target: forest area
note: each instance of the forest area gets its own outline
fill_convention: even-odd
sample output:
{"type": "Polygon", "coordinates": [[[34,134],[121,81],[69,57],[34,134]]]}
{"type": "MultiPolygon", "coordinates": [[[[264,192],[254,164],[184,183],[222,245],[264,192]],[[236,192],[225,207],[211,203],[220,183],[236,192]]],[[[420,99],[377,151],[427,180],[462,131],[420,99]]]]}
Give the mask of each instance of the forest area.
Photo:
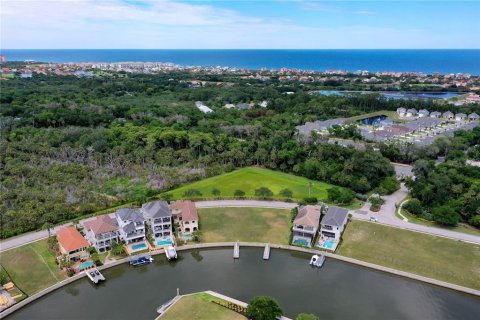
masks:
{"type": "MultiPolygon", "coordinates": [[[[142,203],[150,197],[185,183],[247,166],[259,166],[327,182],[350,189],[355,193],[364,194],[371,192],[388,193],[395,178],[391,160],[409,163],[417,161],[416,167],[423,168],[422,185],[435,184],[436,176],[454,171],[463,177],[461,183],[452,177],[450,199],[431,199],[416,181],[410,182],[413,193],[424,209],[447,205],[461,209],[464,201],[469,201],[471,209],[463,210],[456,220],[478,224],[479,179],[478,168],[470,173],[461,162],[467,148],[472,155],[479,150],[471,147],[480,143],[478,130],[470,137],[458,135],[426,149],[419,149],[413,146],[379,145],[379,152],[370,147],[364,150],[323,143],[306,143],[297,137],[295,126],[311,121],[340,117],[348,117],[381,110],[395,110],[400,107],[445,111],[452,108],[429,101],[411,101],[387,100],[376,94],[353,96],[323,96],[311,94],[315,84],[283,83],[275,80],[261,81],[221,75],[193,75],[187,72],[151,75],[139,75],[120,73],[90,79],[71,76],[35,76],[30,79],[13,79],[1,82],[0,113],[0,149],[1,239],[39,228],[46,223],[58,223],[113,206],[130,202],[142,203]],[[428,161],[442,154],[453,160],[433,169],[428,161]],[[224,104],[255,103],[249,110],[226,109],[224,104]],[[195,107],[194,101],[201,101],[213,109],[212,113],[204,114],[195,107]],[[191,88],[189,80],[213,81],[199,88],[191,88]],[[267,109],[257,105],[264,100],[269,102],[267,109]],[[468,200],[463,195],[468,189],[468,200]]],[[[456,112],[480,112],[478,105],[457,108],[456,112]]]]}

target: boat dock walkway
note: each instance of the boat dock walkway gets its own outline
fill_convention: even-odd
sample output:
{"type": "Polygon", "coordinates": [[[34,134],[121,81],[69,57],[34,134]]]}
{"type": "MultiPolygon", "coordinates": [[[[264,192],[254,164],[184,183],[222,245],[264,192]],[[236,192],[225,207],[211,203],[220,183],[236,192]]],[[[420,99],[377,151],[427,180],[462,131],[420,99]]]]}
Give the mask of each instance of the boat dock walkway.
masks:
{"type": "Polygon", "coordinates": [[[268,242],[265,246],[263,255],[263,259],[265,260],[269,260],[270,252],[270,245],[268,242]]]}
{"type": "Polygon", "coordinates": [[[101,274],[97,268],[92,268],[84,271],[84,272],[92,282],[96,284],[101,281],[105,281],[105,277],[101,274]]]}
{"type": "Polygon", "coordinates": [[[233,258],[235,259],[239,259],[239,249],[240,251],[239,243],[237,242],[235,242],[233,254],[233,258]]]}

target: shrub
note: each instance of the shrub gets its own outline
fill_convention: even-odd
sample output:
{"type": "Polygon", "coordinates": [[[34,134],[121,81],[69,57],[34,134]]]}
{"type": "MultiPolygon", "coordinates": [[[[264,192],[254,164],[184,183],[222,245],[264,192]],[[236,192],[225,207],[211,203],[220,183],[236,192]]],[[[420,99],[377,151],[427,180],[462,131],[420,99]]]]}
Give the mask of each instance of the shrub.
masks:
{"type": "Polygon", "coordinates": [[[302,203],[305,204],[316,204],[318,203],[318,199],[315,197],[304,197],[302,203]]]}
{"type": "Polygon", "coordinates": [[[87,248],[87,252],[92,256],[95,254],[99,255],[98,254],[98,253],[95,247],[91,246],[87,248]]]}
{"type": "Polygon", "coordinates": [[[389,176],[391,177],[387,177],[381,182],[380,187],[384,189],[386,193],[386,194],[390,194],[400,189],[400,184],[398,180],[393,176],[389,176]]]}
{"type": "Polygon", "coordinates": [[[222,193],[221,192],[218,188],[213,188],[211,192],[213,194],[211,195],[218,196],[222,193]]]}
{"type": "Polygon", "coordinates": [[[480,227],[480,215],[476,215],[472,217],[469,221],[470,224],[477,227],[480,227]]]}
{"type": "Polygon", "coordinates": [[[406,210],[412,214],[416,216],[421,216],[424,210],[423,209],[421,203],[418,199],[413,198],[404,204],[403,205],[402,207],[406,210]]]}
{"type": "Polygon", "coordinates": [[[237,189],[237,190],[234,191],[234,196],[237,197],[243,197],[245,196],[245,192],[242,190],[237,189]]]}
{"type": "Polygon", "coordinates": [[[368,199],[368,195],[359,193],[357,193],[356,192],[355,197],[358,199],[362,201],[367,201],[368,199]]]}
{"type": "Polygon", "coordinates": [[[290,189],[286,188],[284,189],[282,189],[279,194],[283,197],[287,198],[291,198],[293,197],[293,193],[290,189]]]}
{"type": "Polygon", "coordinates": [[[72,277],[75,273],[75,272],[72,268],[68,268],[66,271],[68,277],[72,277]]]}
{"type": "Polygon", "coordinates": [[[320,320],[320,318],[319,318],[313,314],[301,313],[296,317],[296,320],[320,320]]]}
{"type": "Polygon", "coordinates": [[[260,188],[255,190],[255,196],[263,198],[271,198],[273,196],[273,192],[269,189],[265,187],[260,187],[260,188]]]}
{"type": "Polygon", "coordinates": [[[438,223],[449,226],[455,226],[459,223],[460,218],[459,214],[451,207],[447,205],[437,207],[432,210],[433,217],[434,218],[432,219],[438,223]]]}
{"type": "Polygon", "coordinates": [[[247,308],[247,315],[250,319],[257,320],[275,320],[279,317],[283,315],[283,312],[276,300],[270,297],[264,296],[257,296],[251,300],[247,308]]]}
{"type": "Polygon", "coordinates": [[[187,189],[183,194],[184,197],[201,197],[202,195],[202,194],[199,190],[195,189],[187,189]]]}
{"type": "Polygon", "coordinates": [[[328,197],[329,200],[335,203],[345,204],[349,204],[353,201],[355,197],[355,193],[349,189],[334,187],[332,188],[327,189],[328,197]]]}

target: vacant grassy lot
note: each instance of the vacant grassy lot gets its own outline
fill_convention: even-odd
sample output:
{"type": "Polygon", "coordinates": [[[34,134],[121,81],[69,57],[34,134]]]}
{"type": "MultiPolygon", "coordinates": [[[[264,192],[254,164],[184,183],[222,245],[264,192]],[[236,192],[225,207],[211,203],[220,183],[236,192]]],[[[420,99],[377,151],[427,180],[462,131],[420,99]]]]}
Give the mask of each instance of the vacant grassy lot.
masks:
{"type": "Polygon", "coordinates": [[[56,264],[54,255],[48,251],[47,240],[42,240],[0,253],[0,262],[10,275],[15,284],[22,290],[29,295],[36,293],[64,279],[63,275],[56,264]]]}
{"type": "Polygon", "coordinates": [[[480,290],[480,245],[471,244],[463,242],[380,225],[376,224],[354,220],[348,226],[345,232],[339,249],[338,254],[380,265],[456,284],[480,290]]]}
{"type": "Polygon", "coordinates": [[[290,215],[290,210],[281,209],[259,208],[245,208],[232,207],[228,208],[217,208],[199,209],[200,226],[202,242],[248,241],[251,242],[267,242],[281,244],[288,244],[289,237],[290,215]]]}
{"type": "Polygon", "coordinates": [[[214,303],[212,301],[217,300],[215,301],[221,300],[206,293],[201,293],[199,294],[183,297],[164,314],[161,318],[163,320],[208,320],[212,319],[221,320],[245,320],[245,317],[235,312],[214,303]]]}
{"type": "Polygon", "coordinates": [[[182,195],[187,189],[195,189],[201,192],[203,198],[212,198],[216,197],[212,193],[213,188],[219,189],[221,193],[218,197],[225,198],[234,197],[235,190],[241,190],[245,192],[245,196],[251,198],[255,198],[255,189],[262,187],[267,187],[274,193],[273,198],[278,199],[286,198],[279,194],[280,191],[286,188],[290,189],[293,194],[293,199],[300,200],[310,195],[320,200],[327,200],[327,189],[333,187],[333,185],[323,182],[311,180],[293,175],[276,171],[255,167],[249,167],[236,170],[232,172],[209,178],[174,189],[168,193],[172,195],[174,199],[189,198],[182,195]],[[310,182],[312,186],[309,188],[310,182]]]}

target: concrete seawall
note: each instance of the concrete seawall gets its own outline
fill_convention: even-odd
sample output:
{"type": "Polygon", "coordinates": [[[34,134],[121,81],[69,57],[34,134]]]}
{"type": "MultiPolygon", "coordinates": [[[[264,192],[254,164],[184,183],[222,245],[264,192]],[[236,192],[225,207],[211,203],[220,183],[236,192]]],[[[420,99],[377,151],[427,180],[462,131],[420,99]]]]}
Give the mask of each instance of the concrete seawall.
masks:
{"type": "MultiPolygon", "coordinates": [[[[335,254],[327,252],[324,254],[330,258],[367,268],[423,282],[480,297],[480,290],[477,290],[454,284],[394,269],[335,254]]],[[[85,277],[86,276],[83,272],[70,278],[66,279],[31,296],[0,313],[0,318],[3,318],[30,303],[66,285],[85,277]]],[[[176,248],[178,252],[196,249],[223,248],[229,248],[233,249],[235,242],[221,242],[217,243],[196,244],[181,246],[176,248]]],[[[318,254],[318,250],[287,245],[271,244],[272,249],[288,250],[310,254],[318,254]]],[[[129,257],[97,267],[100,271],[129,262],[129,257]]],[[[241,252],[241,247],[253,247],[264,248],[266,243],[246,242],[239,242],[241,252]]],[[[150,256],[164,254],[164,249],[150,252],[150,256]]],[[[262,260],[261,255],[258,260],[262,260]]]]}

